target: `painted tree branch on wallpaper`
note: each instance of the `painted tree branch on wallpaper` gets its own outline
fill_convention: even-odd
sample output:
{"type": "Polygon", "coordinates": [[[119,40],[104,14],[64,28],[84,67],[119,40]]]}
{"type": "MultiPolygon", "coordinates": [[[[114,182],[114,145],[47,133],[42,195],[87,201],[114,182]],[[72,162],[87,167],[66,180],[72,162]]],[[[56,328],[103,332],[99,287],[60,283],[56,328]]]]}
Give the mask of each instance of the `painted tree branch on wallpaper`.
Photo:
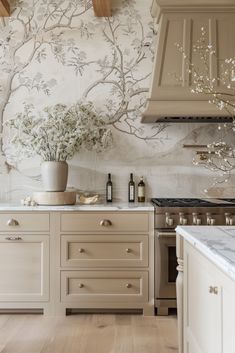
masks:
{"type": "MultiPolygon", "coordinates": [[[[97,90],[104,89],[106,99],[102,108],[107,116],[107,121],[116,130],[146,141],[151,141],[164,139],[160,134],[166,127],[165,125],[155,125],[150,128],[142,126],[139,122],[141,113],[145,105],[152,65],[154,40],[155,34],[152,21],[148,25],[148,29],[143,25],[140,13],[135,9],[135,0],[124,1],[120,9],[112,19],[95,19],[93,16],[91,0],[61,0],[55,1],[49,0],[15,1],[12,19],[1,21],[0,52],[1,75],[0,84],[0,104],[1,134],[2,132],[2,122],[21,110],[25,99],[31,99],[30,104],[40,93],[45,95],[45,105],[50,104],[48,96],[53,96],[57,87],[62,84],[55,75],[51,74],[47,68],[47,63],[55,61],[67,75],[71,69],[79,80],[83,81],[86,74],[91,70],[95,73],[94,79],[84,88],[83,92],[78,92],[84,99],[96,100],[97,90]],[[96,53],[92,56],[85,51],[87,45],[92,47],[96,35],[100,35],[108,50],[102,57],[96,57],[96,53]],[[86,40],[86,47],[81,44],[81,40],[86,40]]],[[[10,146],[5,146],[1,151],[8,156],[10,146]]]]}
{"type": "MultiPolygon", "coordinates": [[[[77,29],[81,31],[81,36],[87,31],[80,22],[80,27],[73,25],[72,21],[86,12],[91,6],[91,0],[87,1],[45,1],[35,0],[29,4],[29,2],[18,1],[11,20],[7,22],[3,18],[1,25],[0,50],[0,62],[3,75],[0,85],[0,128],[2,134],[4,115],[7,107],[14,99],[15,94],[20,90],[25,88],[31,95],[35,92],[42,92],[46,95],[50,95],[52,89],[57,84],[57,80],[53,78],[46,80],[41,71],[28,73],[33,61],[41,64],[47,60],[48,56],[48,48],[56,61],[65,66],[69,65],[70,57],[70,53],[76,54],[80,60],[81,68],[88,64],[83,61],[85,53],[81,52],[72,38],[68,39],[63,39],[63,33],[62,29],[77,29]],[[60,32],[56,32],[59,28],[60,32]]],[[[1,153],[5,152],[1,143],[1,153]]]]}
{"type": "Polygon", "coordinates": [[[83,95],[85,99],[91,97],[94,91],[105,85],[110,87],[110,93],[105,105],[106,109],[106,113],[109,119],[109,123],[116,129],[124,133],[130,134],[140,139],[151,141],[159,138],[159,133],[165,129],[167,125],[156,125],[152,127],[152,131],[148,134],[145,128],[138,123],[142,112],[146,102],[146,95],[149,90],[148,86],[151,73],[151,69],[146,73],[139,72],[141,67],[142,63],[147,63],[147,67],[151,67],[148,62],[150,54],[153,56],[151,49],[154,33],[152,22],[149,24],[152,29],[148,35],[145,34],[140,14],[131,5],[128,8],[127,20],[122,23],[119,16],[112,18],[107,18],[107,22],[102,31],[105,40],[113,53],[109,57],[105,56],[103,59],[98,61],[100,77],[89,86],[85,91],[83,95]],[[126,48],[123,49],[121,43],[123,36],[130,36],[134,34],[131,46],[136,54],[131,56],[131,50],[126,48]]]}

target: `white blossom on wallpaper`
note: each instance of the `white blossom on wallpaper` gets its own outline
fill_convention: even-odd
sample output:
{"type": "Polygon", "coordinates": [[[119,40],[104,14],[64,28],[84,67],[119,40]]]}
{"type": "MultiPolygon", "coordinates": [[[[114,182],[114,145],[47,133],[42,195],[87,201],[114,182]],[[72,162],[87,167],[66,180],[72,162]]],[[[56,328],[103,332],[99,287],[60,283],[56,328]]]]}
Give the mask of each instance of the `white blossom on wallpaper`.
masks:
{"type": "MultiPolygon", "coordinates": [[[[143,25],[141,14],[136,8],[136,0],[121,1],[112,18],[96,19],[93,14],[91,0],[21,0],[16,2],[11,19],[1,19],[0,36],[0,63],[1,67],[0,90],[0,118],[2,122],[21,110],[25,99],[39,95],[44,95],[45,105],[50,104],[50,96],[53,97],[56,87],[63,84],[58,76],[54,76],[47,67],[49,63],[54,62],[61,67],[61,72],[71,74],[71,70],[76,78],[82,82],[82,90],[78,93],[78,97],[99,103],[99,93],[103,91],[104,102],[100,108],[106,114],[107,122],[117,130],[144,140],[154,140],[159,138],[159,133],[165,129],[166,125],[155,125],[150,129],[140,124],[140,117],[145,105],[151,71],[154,48],[154,40],[155,34],[153,22],[143,25]],[[103,42],[105,49],[103,55],[97,57],[95,49],[92,55],[87,52],[87,46],[92,45],[96,39],[103,42]],[[86,80],[86,76],[90,71],[94,72],[92,81],[86,80]]],[[[9,155],[9,146],[5,145],[1,147],[3,154],[9,155]]],[[[56,103],[60,103],[58,96],[56,103]]]]}

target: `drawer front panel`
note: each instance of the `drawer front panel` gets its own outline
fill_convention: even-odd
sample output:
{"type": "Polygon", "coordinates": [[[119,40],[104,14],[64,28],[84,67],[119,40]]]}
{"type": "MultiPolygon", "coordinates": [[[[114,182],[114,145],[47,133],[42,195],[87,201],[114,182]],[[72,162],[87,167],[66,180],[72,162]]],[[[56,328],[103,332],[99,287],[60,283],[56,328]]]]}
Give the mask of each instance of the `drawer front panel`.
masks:
{"type": "Polygon", "coordinates": [[[102,233],[115,232],[148,232],[149,227],[148,220],[148,213],[114,212],[105,212],[87,213],[83,212],[78,214],[67,213],[61,214],[61,231],[64,232],[72,231],[73,232],[98,232],[102,233]]]}
{"type": "Polygon", "coordinates": [[[86,235],[82,236],[78,235],[63,235],[61,238],[61,266],[64,267],[139,267],[148,266],[148,236],[146,235],[141,236],[135,235],[86,235]]]}
{"type": "Polygon", "coordinates": [[[61,271],[61,298],[62,302],[77,302],[79,307],[79,302],[131,302],[148,302],[148,272],[126,271],[61,271]]]}
{"type": "Polygon", "coordinates": [[[50,227],[50,221],[49,214],[47,213],[42,213],[44,214],[39,213],[35,214],[36,213],[1,213],[0,216],[0,231],[15,232],[29,231],[34,232],[38,231],[43,232],[48,232],[50,227]]]}

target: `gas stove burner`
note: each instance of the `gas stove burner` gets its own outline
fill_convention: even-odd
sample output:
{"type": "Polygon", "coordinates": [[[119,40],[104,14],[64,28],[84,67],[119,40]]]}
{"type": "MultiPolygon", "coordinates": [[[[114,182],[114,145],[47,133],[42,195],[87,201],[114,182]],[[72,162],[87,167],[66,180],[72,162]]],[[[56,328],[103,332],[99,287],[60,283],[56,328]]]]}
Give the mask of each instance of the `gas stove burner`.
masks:
{"type": "Polygon", "coordinates": [[[227,198],[221,199],[209,199],[189,198],[153,198],[151,200],[154,205],[160,207],[221,207],[219,206],[234,207],[235,205],[235,199],[225,199],[227,198]]]}

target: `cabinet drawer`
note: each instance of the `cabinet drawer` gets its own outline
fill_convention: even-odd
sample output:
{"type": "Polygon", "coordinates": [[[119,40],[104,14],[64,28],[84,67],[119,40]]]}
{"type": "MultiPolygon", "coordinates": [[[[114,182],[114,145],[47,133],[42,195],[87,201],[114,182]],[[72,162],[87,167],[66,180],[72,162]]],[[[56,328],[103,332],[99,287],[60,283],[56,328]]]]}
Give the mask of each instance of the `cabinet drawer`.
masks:
{"type": "Polygon", "coordinates": [[[139,267],[148,266],[148,235],[82,235],[63,235],[61,238],[61,266],[66,267],[139,267]]]}
{"type": "Polygon", "coordinates": [[[43,232],[48,232],[50,227],[49,226],[50,222],[49,221],[49,214],[44,213],[46,214],[24,213],[1,213],[0,216],[0,231],[15,232],[29,231],[34,232],[38,231],[43,232]]]}
{"type": "Polygon", "coordinates": [[[64,232],[70,231],[79,232],[98,232],[102,233],[113,232],[148,232],[149,225],[148,222],[148,213],[115,212],[105,213],[100,212],[92,213],[82,213],[77,214],[65,213],[61,215],[61,231],[64,232]]]}
{"type": "Polygon", "coordinates": [[[126,271],[61,271],[61,298],[62,302],[76,302],[79,307],[79,303],[102,302],[139,302],[148,301],[148,272],[126,271]]]}

